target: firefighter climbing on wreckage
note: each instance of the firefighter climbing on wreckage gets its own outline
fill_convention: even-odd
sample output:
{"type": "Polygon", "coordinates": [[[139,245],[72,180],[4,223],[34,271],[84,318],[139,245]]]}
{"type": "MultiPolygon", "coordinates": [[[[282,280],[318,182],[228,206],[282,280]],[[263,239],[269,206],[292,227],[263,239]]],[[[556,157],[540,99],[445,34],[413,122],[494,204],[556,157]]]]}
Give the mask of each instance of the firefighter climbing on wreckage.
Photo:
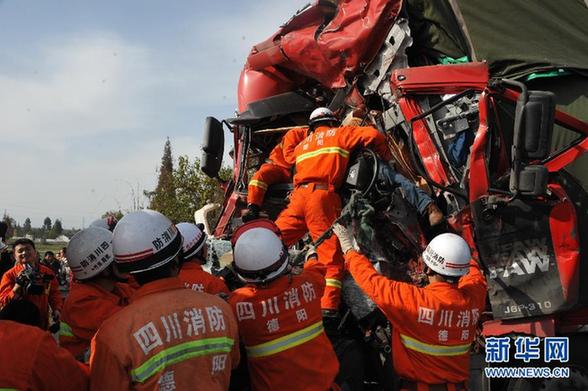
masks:
{"type": "MultiPolygon", "coordinates": [[[[383,160],[389,161],[392,157],[386,143],[385,136],[372,126],[337,126],[339,122],[332,111],[321,106],[311,113],[306,137],[302,141],[300,128],[291,129],[272,153],[272,156],[283,154],[283,162],[291,166],[295,166],[294,187],[288,207],[280,214],[276,222],[282,233],[284,242],[289,246],[301,239],[308,231],[313,241],[326,232],[341,213],[341,199],[337,192],[343,181],[351,153],[358,147],[372,147],[383,160]]],[[[317,249],[319,261],[326,267],[326,288],[320,304],[329,328],[331,318],[335,327],[340,301],[341,280],[344,272],[342,256],[335,237],[331,237],[323,242],[317,249]]],[[[284,172],[285,165],[274,164],[273,167],[265,164],[250,183],[249,188],[254,190],[248,198],[248,211],[245,216],[246,220],[257,217],[259,210],[259,201],[264,195],[258,189],[266,190],[270,178],[266,171],[284,172]],[[268,179],[260,184],[260,171],[268,179]]],[[[428,214],[431,226],[438,224],[443,220],[443,216],[430,197],[404,178],[400,185],[408,188],[414,197],[408,199],[422,212],[428,214]]],[[[390,173],[391,169],[385,173],[391,178],[398,178],[400,174],[390,173]]]]}

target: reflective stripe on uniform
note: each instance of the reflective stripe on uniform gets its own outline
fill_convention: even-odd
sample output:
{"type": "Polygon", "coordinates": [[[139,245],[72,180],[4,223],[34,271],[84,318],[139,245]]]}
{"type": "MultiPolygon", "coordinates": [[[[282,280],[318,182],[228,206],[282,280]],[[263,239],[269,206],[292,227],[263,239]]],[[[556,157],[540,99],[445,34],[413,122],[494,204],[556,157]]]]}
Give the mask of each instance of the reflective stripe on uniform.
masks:
{"type": "Polygon", "coordinates": [[[247,356],[251,358],[262,357],[269,356],[283,351],[300,345],[317,337],[323,332],[323,325],[322,320],[305,328],[284,336],[262,344],[248,347],[246,345],[247,356]]]}
{"type": "Polygon", "coordinates": [[[400,334],[401,341],[406,348],[425,354],[436,356],[455,356],[465,354],[469,352],[471,343],[460,345],[453,345],[449,346],[445,345],[436,345],[428,344],[402,334],[400,334]]]}
{"type": "Polygon", "coordinates": [[[71,327],[66,323],[62,321],[60,323],[59,336],[62,337],[74,337],[73,331],[71,327]]]}
{"type": "Polygon", "coordinates": [[[150,358],[138,367],[131,370],[132,381],[141,383],[146,381],[152,376],[169,366],[195,357],[219,353],[226,353],[231,351],[234,344],[234,340],[226,337],[218,337],[186,342],[165,349],[150,358]]]}
{"type": "Polygon", "coordinates": [[[330,278],[326,278],[325,280],[326,282],[326,286],[331,287],[339,288],[340,289],[342,288],[342,284],[340,280],[330,278]]]}
{"type": "Polygon", "coordinates": [[[253,179],[249,182],[249,186],[254,186],[259,187],[265,190],[267,190],[267,186],[268,187],[266,183],[262,181],[253,179]]]}
{"type": "Polygon", "coordinates": [[[296,158],[296,164],[304,160],[324,154],[338,154],[345,158],[349,158],[349,151],[346,150],[339,147],[325,147],[315,151],[309,152],[302,154],[296,158]]]}

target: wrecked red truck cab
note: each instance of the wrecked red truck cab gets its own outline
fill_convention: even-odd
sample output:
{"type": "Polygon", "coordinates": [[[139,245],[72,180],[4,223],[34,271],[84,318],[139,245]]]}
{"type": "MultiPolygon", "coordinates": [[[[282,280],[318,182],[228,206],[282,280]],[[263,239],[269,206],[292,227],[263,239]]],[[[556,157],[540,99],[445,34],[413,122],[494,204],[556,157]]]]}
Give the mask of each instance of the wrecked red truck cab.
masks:
{"type": "MultiPolygon", "coordinates": [[[[225,200],[214,233],[217,237],[229,237],[245,208],[248,181],[286,131],[306,124],[310,111],[319,106],[330,106],[342,119],[361,110],[363,123],[371,123],[387,136],[395,161],[395,168],[406,177],[428,189],[447,216],[449,228],[465,237],[484,270],[488,283],[488,310],[482,330],[484,336],[572,336],[575,344],[588,344],[588,200],[585,159],[588,148],[588,122],[563,111],[576,109],[583,98],[570,87],[566,99],[560,98],[566,91],[553,81],[560,80],[563,86],[588,86],[588,60],[579,73],[540,54],[522,65],[508,58],[474,61],[478,53],[491,53],[481,40],[492,22],[471,25],[471,20],[490,18],[480,5],[479,10],[468,2],[441,0],[424,5],[417,1],[340,1],[340,7],[330,19],[320,12],[316,4],[303,9],[268,39],[252,49],[238,84],[238,116],[221,121],[207,119],[202,167],[209,176],[216,177],[223,155],[224,128],[229,129],[233,140],[233,179],[225,185],[225,200]]],[[[425,246],[428,228],[415,218],[408,205],[396,205],[393,196],[376,227],[390,265],[412,261],[425,246]]],[[[292,184],[270,185],[263,208],[268,217],[275,218],[284,206],[292,184]]],[[[588,377],[588,356],[572,346],[571,359],[585,381],[588,377]]],[[[509,7],[509,3],[499,0],[494,7],[509,7]]],[[[581,52],[574,61],[584,61],[581,52]]],[[[574,10],[580,20],[583,11],[574,10]]]]}

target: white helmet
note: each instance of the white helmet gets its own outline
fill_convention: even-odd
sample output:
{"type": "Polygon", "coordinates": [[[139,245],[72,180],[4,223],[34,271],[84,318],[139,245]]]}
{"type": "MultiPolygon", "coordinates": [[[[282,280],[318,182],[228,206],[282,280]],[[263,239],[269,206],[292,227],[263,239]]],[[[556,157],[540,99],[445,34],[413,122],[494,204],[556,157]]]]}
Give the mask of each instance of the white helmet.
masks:
{"type": "Polygon", "coordinates": [[[67,248],[68,259],[67,261],[76,279],[83,280],[91,278],[97,275],[108,267],[114,260],[112,245],[113,234],[106,229],[95,227],[90,227],[75,234],[70,241],[67,248]]]}
{"type": "Polygon", "coordinates": [[[100,219],[95,220],[91,223],[90,223],[89,227],[97,227],[101,228],[106,229],[112,232],[118,222],[118,221],[115,216],[111,215],[108,215],[107,217],[100,219]]]}
{"type": "Polygon", "coordinates": [[[176,258],[181,249],[182,239],[176,227],[169,219],[159,212],[151,210],[143,210],[126,214],[114,228],[113,247],[114,257],[120,271],[124,273],[136,273],[154,269],[166,264],[176,258]]]}
{"type": "Polygon", "coordinates": [[[333,122],[337,123],[338,121],[333,112],[329,109],[325,107],[321,107],[314,110],[310,115],[309,120],[309,124],[311,127],[321,122],[333,122]]]}
{"type": "Polygon", "coordinates": [[[192,223],[183,222],[175,225],[180,233],[183,239],[182,250],[182,255],[185,261],[195,256],[204,246],[206,242],[207,236],[198,226],[192,223]]]}
{"type": "Polygon", "coordinates": [[[451,233],[445,233],[435,237],[429,244],[423,253],[423,260],[427,266],[440,275],[452,277],[458,277],[467,274],[471,257],[470,249],[466,241],[458,235],[451,233]]]}
{"type": "Polygon", "coordinates": [[[241,280],[248,283],[266,283],[278,277],[289,269],[289,254],[279,235],[279,230],[272,221],[265,219],[257,219],[241,226],[234,234],[232,239],[233,249],[234,268],[241,280]]]}

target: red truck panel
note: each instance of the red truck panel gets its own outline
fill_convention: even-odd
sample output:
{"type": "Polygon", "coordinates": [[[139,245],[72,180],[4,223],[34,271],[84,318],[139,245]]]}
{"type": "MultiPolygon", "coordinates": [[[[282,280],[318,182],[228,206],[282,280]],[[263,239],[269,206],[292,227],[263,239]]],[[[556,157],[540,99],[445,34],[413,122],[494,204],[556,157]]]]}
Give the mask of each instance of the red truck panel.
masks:
{"type": "Polygon", "coordinates": [[[394,90],[400,95],[412,93],[419,94],[441,94],[458,93],[468,89],[482,90],[486,88],[489,78],[488,67],[486,63],[482,62],[451,65],[439,65],[418,67],[401,69],[394,71],[391,77],[391,84],[394,90]]]}

